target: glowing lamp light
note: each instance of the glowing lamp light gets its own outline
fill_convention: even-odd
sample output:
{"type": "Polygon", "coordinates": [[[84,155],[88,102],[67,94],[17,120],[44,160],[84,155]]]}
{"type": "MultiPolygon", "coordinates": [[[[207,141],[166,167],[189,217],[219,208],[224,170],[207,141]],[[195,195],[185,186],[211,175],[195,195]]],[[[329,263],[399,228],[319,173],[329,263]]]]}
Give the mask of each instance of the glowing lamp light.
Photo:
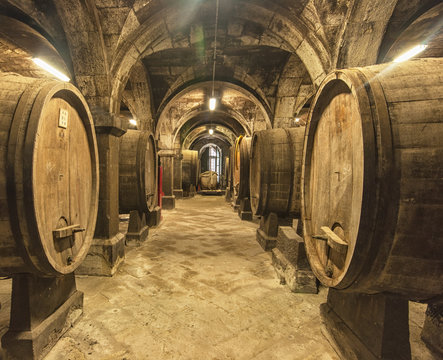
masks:
{"type": "Polygon", "coordinates": [[[209,134],[212,135],[213,135],[214,131],[213,129],[209,129],[209,134]]]}
{"type": "Polygon", "coordinates": [[[209,108],[211,111],[215,110],[216,104],[216,99],[214,98],[210,98],[209,103],[209,108]]]}
{"type": "Polygon", "coordinates": [[[137,126],[137,121],[134,119],[130,119],[129,122],[131,125],[137,126]]]}
{"type": "Polygon", "coordinates": [[[396,63],[402,62],[408,60],[413,57],[425,50],[427,47],[427,45],[422,44],[414,47],[408,51],[401,55],[395,59],[393,61],[396,63]]]}
{"type": "Polygon", "coordinates": [[[61,81],[68,82],[70,81],[70,78],[65,75],[44,61],[38,58],[32,58],[33,62],[40,67],[50,73],[54,76],[61,80],[61,81]]]}
{"type": "Polygon", "coordinates": [[[300,118],[295,118],[295,122],[298,123],[300,120],[300,118]]]}

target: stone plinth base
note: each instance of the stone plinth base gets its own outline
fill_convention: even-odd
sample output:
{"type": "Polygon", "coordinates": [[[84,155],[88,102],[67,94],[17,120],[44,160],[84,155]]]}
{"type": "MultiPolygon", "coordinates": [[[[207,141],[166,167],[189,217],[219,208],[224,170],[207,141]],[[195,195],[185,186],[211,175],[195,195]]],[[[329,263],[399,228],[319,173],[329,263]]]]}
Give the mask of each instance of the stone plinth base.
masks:
{"type": "Polygon", "coordinates": [[[327,303],[321,305],[320,310],[323,327],[322,331],[336,351],[343,359],[388,360],[400,359],[405,360],[411,360],[411,351],[409,341],[408,306],[408,301],[397,297],[379,294],[373,295],[354,293],[345,293],[330,288],[327,303]]]}
{"type": "Polygon", "coordinates": [[[279,228],[276,248],[272,249],[272,263],[279,278],[281,284],[286,284],[292,292],[301,293],[309,293],[316,294],[318,291],[317,280],[311,269],[306,256],[303,239],[297,234],[294,228],[285,226],[279,228]]]}
{"type": "Polygon", "coordinates": [[[174,189],[173,191],[173,195],[174,195],[176,199],[182,199],[183,197],[183,190],[181,189],[174,189]]]}
{"type": "Polygon", "coordinates": [[[428,347],[440,357],[443,359],[443,304],[429,304],[426,311],[426,316],[424,326],[421,334],[421,338],[428,347]]]}
{"type": "Polygon", "coordinates": [[[273,249],[276,245],[277,241],[277,237],[272,237],[266,234],[263,230],[259,228],[256,232],[256,240],[265,251],[269,251],[273,249]]]}
{"type": "Polygon", "coordinates": [[[230,203],[232,200],[232,195],[231,190],[227,189],[226,188],[225,198],[226,202],[230,203]]]}
{"type": "Polygon", "coordinates": [[[152,228],[153,227],[159,226],[161,221],[161,208],[158,206],[156,206],[155,209],[147,214],[147,225],[152,228]]]}
{"type": "Polygon", "coordinates": [[[238,211],[238,214],[241,220],[252,221],[253,217],[249,198],[244,198],[240,200],[240,204],[237,211],[238,211]]]}
{"type": "Polygon", "coordinates": [[[162,209],[167,210],[173,210],[175,207],[175,196],[173,195],[171,196],[163,196],[162,199],[162,209]]]}
{"type": "Polygon", "coordinates": [[[116,272],[118,267],[125,257],[125,235],[121,233],[117,233],[112,239],[102,239],[94,238],[88,254],[82,264],[77,269],[74,274],[78,275],[105,276],[112,276],[116,272]]]}
{"type": "Polygon", "coordinates": [[[279,218],[275,213],[271,213],[265,216],[261,216],[260,221],[260,226],[257,232],[256,238],[259,243],[265,251],[269,251],[277,245],[277,239],[279,226],[284,226],[291,225],[294,219],[290,218],[279,218]]]}
{"type": "Polygon", "coordinates": [[[125,245],[133,247],[137,247],[148,238],[149,232],[149,228],[146,223],[146,215],[143,213],[140,214],[138,210],[134,210],[130,212],[130,215],[128,229],[126,236],[125,245]]]}
{"type": "Polygon", "coordinates": [[[13,283],[10,326],[8,331],[2,338],[2,344],[8,360],[41,359],[49,352],[66,331],[70,329],[83,313],[83,293],[76,290],[75,279],[72,274],[58,278],[38,278],[30,274],[21,274],[13,277],[13,283]]]}

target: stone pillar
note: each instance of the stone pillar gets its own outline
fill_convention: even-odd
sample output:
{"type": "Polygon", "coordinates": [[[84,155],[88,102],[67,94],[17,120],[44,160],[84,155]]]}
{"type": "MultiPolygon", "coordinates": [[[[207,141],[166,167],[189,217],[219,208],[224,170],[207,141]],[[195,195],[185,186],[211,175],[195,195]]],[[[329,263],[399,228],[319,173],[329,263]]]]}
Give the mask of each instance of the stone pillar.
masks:
{"type": "Polygon", "coordinates": [[[174,173],[174,158],[175,154],[174,150],[160,150],[158,154],[160,158],[162,169],[163,167],[163,183],[162,183],[164,195],[162,199],[162,208],[165,210],[171,210],[175,208],[175,197],[173,193],[174,173]]]}
{"type": "Polygon", "coordinates": [[[82,275],[112,276],[116,271],[120,263],[124,260],[125,252],[125,235],[119,232],[119,156],[119,137],[125,133],[127,124],[122,124],[120,119],[109,113],[93,114],[96,129],[99,159],[100,181],[98,212],[97,222],[93,242],[87,256],[84,261],[76,271],[76,274],[82,275]]]}
{"type": "Polygon", "coordinates": [[[179,199],[183,198],[182,179],[182,162],[183,156],[179,151],[174,157],[174,181],[173,186],[174,184],[173,195],[177,198],[175,199],[179,199]]]}

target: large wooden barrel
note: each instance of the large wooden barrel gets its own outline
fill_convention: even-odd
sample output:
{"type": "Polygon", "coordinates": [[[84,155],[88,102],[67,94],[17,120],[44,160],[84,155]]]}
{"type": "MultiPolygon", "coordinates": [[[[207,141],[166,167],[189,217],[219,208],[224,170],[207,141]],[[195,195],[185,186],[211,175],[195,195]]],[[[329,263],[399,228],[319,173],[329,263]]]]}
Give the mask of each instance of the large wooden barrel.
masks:
{"type": "Polygon", "coordinates": [[[266,130],[255,132],[252,139],[250,169],[250,187],[251,207],[254,215],[258,215],[263,216],[273,212],[282,217],[300,217],[301,201],[300,186],[303,144],[305,127],[297,127],[295,128],[266,130]]]}
{"type": "Polygon", "coordinates": [[[237,139],[234,151],[233,181],[233,183],[236,198],[242,199],[244,198],[248,198],[250,193],[249,190],[249,169],[250,157],[251,137],[245,137],[241,136],[237,139]]]}
{"type": "Polygon", "coordinates": [[[155,209],[157,198],[157,186],[158,162],[157,153],[154,136],[148,131],[128,130],[120,139],[119,178],[119,205],[120,213],[128,213],[133,210],[137,210],[147,213],[155,209]]]}
{"type": "Polygon", "coordinates": [[[196,187],[198,183],[198,175],[199,169],[198,165],[199,160],[198,151],[190,150],[182,150],[183,159],[182,160],[182,184],[184,190],[189,191],[190,186],[192,185],[196,187]]]}
{"type": "Polygon", "coordinates": [[[200,174],[200,181],[201,189],[204,190],[215,190],[217,187],[217,173],[213,171],[207,171],[205,172],[200,174]]]}
{"type": "Polygon", "coordinates": [[[0,147],[1,151],[0,166],[0,275],[28,272],[44,276],[51,276],[71,273],[78,267],[87,254],[92,241],[96,223],[98,200],[98,158],[95,131],[89,109],[81,93],[71,84],[50,80],[27,78],[14,74],[0,73],[0,147]]]}
{"type": "Polygon", "coordinates": [[[327,76],[319,89],[311,108],[304,147],[303,182],[302,196],[304,233],[307,252],[312,268],[319,280],[327,286],[368,293],[385,292],[397,293],[414,300],[424,300],[443,294],[443,88],[441,80],[443,69],[443,59],[423,59],[397,64],[388,64],[337,71],[327,76]]]}

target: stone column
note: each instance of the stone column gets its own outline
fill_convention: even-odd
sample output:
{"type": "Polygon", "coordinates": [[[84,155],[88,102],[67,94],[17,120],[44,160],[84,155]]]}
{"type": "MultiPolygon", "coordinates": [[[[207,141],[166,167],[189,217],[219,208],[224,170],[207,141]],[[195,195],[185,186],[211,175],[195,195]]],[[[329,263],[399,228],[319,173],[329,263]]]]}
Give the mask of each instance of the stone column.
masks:
{"type": "Polygon", "coordinates": [[[175,208],[175,197],[173,193],[174,175],[174,158],[175,154],[174,150],[167,149],[163,150],[160,150],[158,154],[160,158],[161,165],[163,169],[163,181],[162,186],[164,195],[162,199],[162,208],[165,210],[171,210],[175,208]]]}
{"type": "Polygon", "coordinates": [[[127,124],[122,124],[120,119],[109,113],[102,112],[98,114],[93,114],[97,138],[99,158],[100,184],[97,222],[93,242],[86,258],[76,271],[76,274],[104,276],[112,276],[116,271],[120,263],[124,260],[125,252],[125,235],[119,232],[119,156],[119,137],[123,135],[126,131],[127,124]]]}
{"type": "Polygon", "coordinates": [[[183,156],[179,151],[174,157],[174,181],[173,186],[174,184],[173,194],[175,195],[176,199],[180,199],[183,198],[182,179],[182,162],[183,156]]]}

